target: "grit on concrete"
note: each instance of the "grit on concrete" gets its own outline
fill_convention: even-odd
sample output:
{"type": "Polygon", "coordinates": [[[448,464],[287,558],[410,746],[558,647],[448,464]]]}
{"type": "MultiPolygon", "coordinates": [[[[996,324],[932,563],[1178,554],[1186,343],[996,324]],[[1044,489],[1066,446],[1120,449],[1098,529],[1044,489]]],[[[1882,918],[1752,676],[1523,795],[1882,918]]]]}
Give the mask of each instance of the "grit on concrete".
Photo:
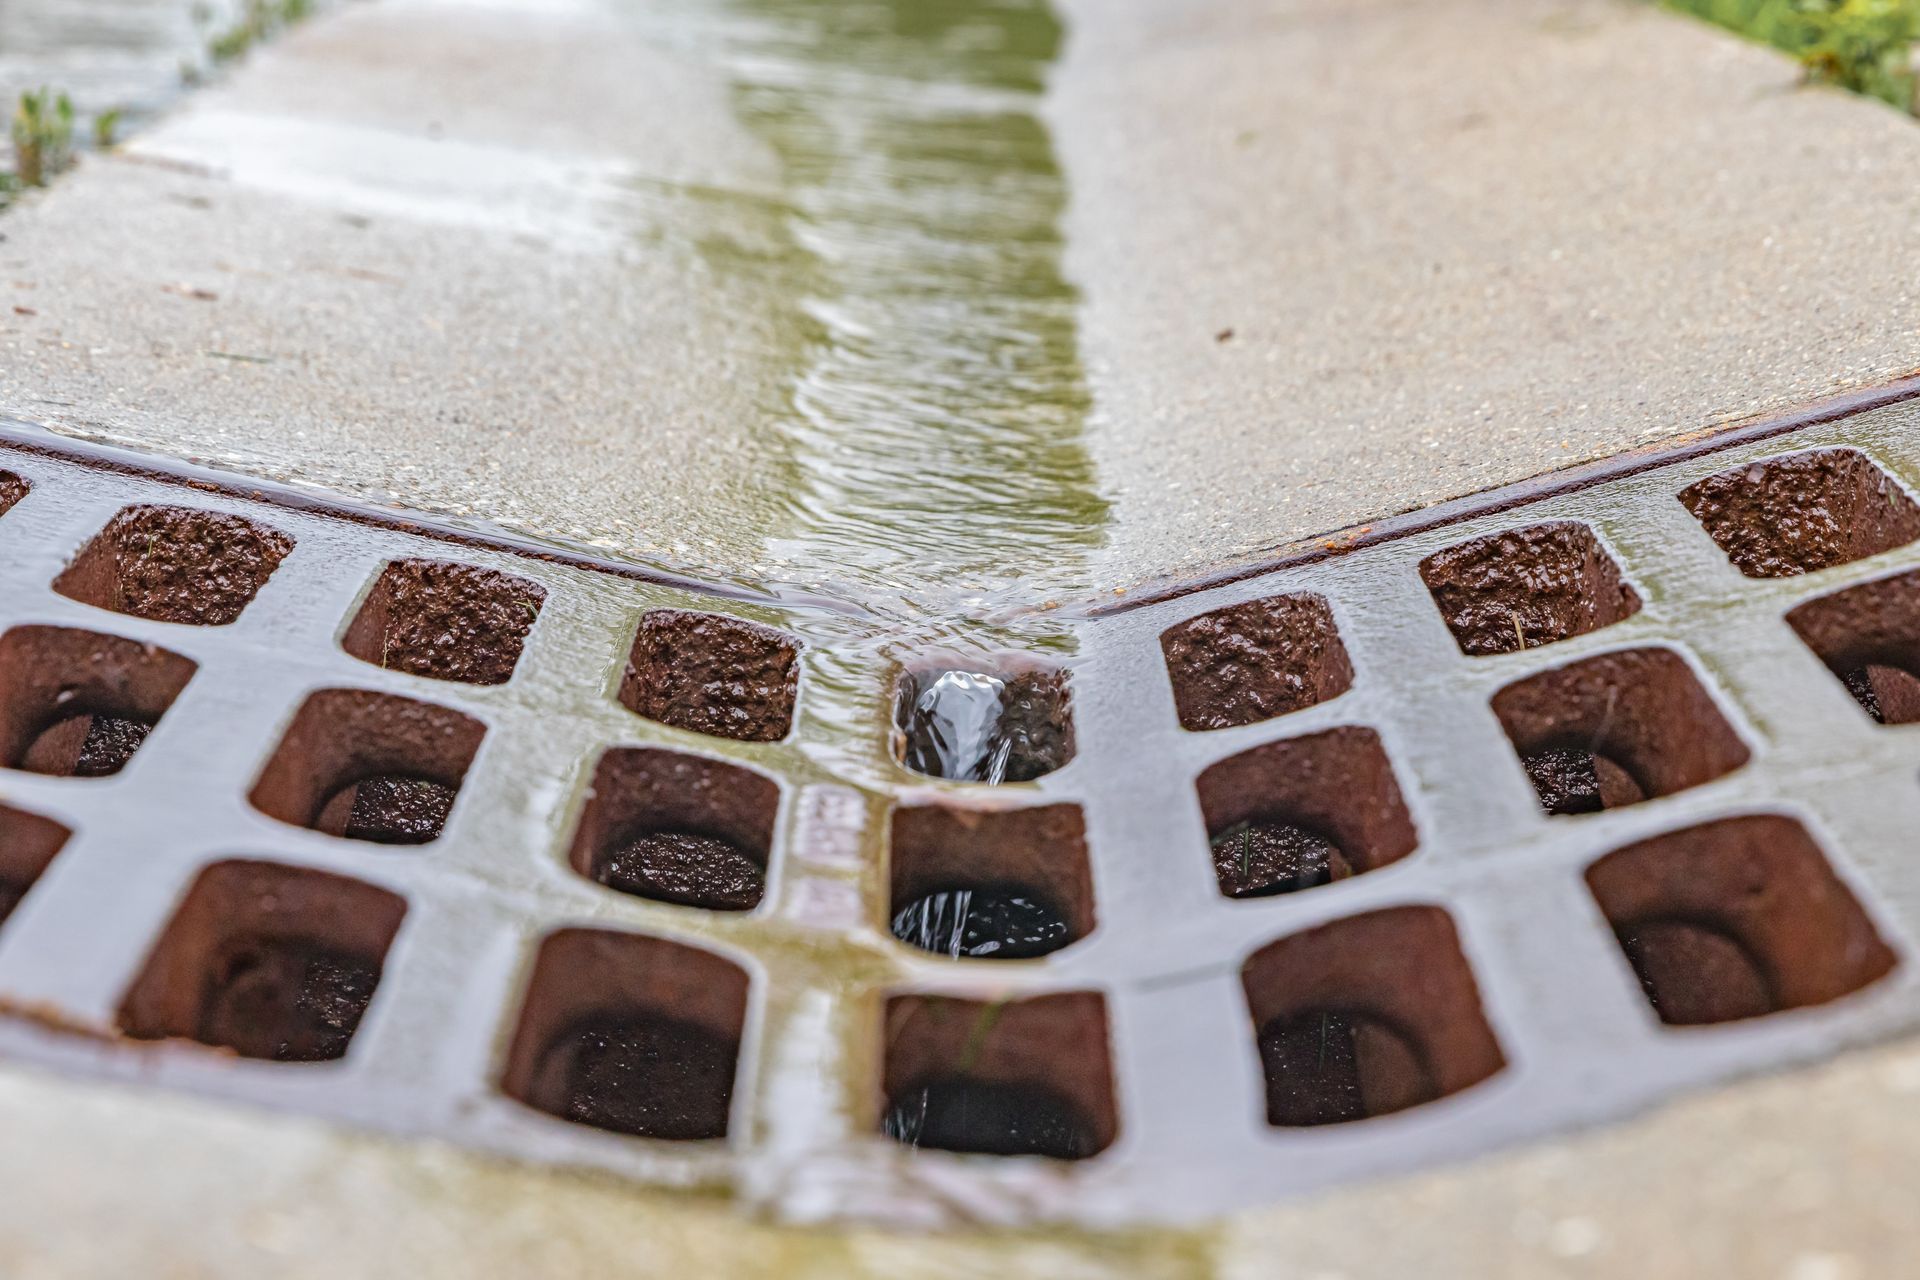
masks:
{"type": "Polygon", "coordinates": [[[1090,446],[1114,512],[1103,586],[1178,572],[1684,433],[1899,377],[1920,365],[1920,295],[1914,284],[1920,133],[1910,118],[1835,90],[1801,88],[1786,59],[1645,4],[1589,0],[1204,0],[1191,4],[1068,0],[1074,31],[1051,113],[1071,192],[1068,268],[1086,292],[1082,347],[1096,401],[1090,446]]]}

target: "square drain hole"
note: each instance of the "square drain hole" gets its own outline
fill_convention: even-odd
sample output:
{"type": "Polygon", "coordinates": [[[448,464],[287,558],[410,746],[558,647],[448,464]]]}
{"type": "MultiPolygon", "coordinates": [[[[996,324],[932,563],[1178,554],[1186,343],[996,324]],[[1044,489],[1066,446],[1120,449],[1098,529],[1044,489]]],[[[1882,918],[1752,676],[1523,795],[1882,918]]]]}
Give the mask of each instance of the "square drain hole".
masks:
{"type": "Polygon", "coordinates": [[[376,666],[425,677],[479,685],[496,685],[509,680],[545,598],[545,589],[531,581],[486,568],[462,563],[414,559],[394,561],[386,566],[340,643],[347,654],[376,666]]]}
{"type": "Polygon", "coordinates": [[[1623,580],[1618,566],[1586,525],[1563,520],[1501,532],[1446,548],[1420,561],[1419,572],[1462,652],[1475,656],[1514,652],[1586,634],[1633,616],[1642,606],[1635,590],[1623,580]]]}
{"type": "Polygon", "coordinates": [[[181,1038],[231,1050],[243,1057],[288,1062],[326,1061],[343,1057],[379,982],[385,957],[407,908],[403,899],[385,890],[334,874],[259,861],[235,860],[211,864],[197,877],[122,1003],[118,1019],[123,1034],[142,1040],[181,1038]]]}
{"type": "Polygon", "coordinates": [[[0,924],[9,917],[70,837],[72,831],[53,820],[0,804],[0,924]]]}
{"type": "Polygon", "coordinates": [[[724,762],[661,749],[623,748],[606,751],[596,767],[590,796],[572,842],[570,860],[575,872],[621,892],[668,903],[727,911],[750,910],[762,901],[780,795],[778,784],[756,772],[724,762]]]}
{"type": "Polygon", "coordinates": [[[1343,727],[1316,734],[1265,744],[1216,763],[1201,774],[1196,784],[1211,846],[1213,866],[1221,893],[1232,898],[1262,897],[1311,888],[1383,867],[1415,851],[1418,836],[1377,733],[1360,727],[1343,727]]]}
{"type": "Polygon", "coordinates": [[[775,629],[727,616],[658,609],[642,616],[618,697],[623,706],[643,717],[688,731],[751,742],[778,742],[791,732],[797,690],[799,641],[775,629]]]}
{"type": "Polygon", "coordinates": [[[122,509],[53,582],[55,592],[94,607],[153,620],[192,625],[228,625],[237,619],[295,544],[290,536],[242,517],[191,508],[163,506],[134,506],[122,509]]]}
{"type": "Polygon", "coordinates": [[[1866,986],[1892,970],[1896,960],[1851,892],[1834,874],[1816,843],[1798,821],[1776,814],[1724,819],[1633,844],[1605,856],[1586,871],[1586,882],[1613,928],[1651,1004],[1664,1022],[1676,1025],[1719,1023],[1827,1002],[1866,986]]]}
{"type": "Polygon", "coordinates": [[[633,1136],[680,1140],[720,1139],[726,1137],[749,988],[746,972],[718,955],[683,944],[640,935],[576,928],[550,934],[540,947],[509,1053],[501,1090],[522,1103],[562,1119],[633,1136]]]}
{"type": "Polygon", "coordinates": [[[1257,723],[1332,699],[1350,688],[1354,673],[1327,602],[1321,596],[1301,593],[1251,601],[1210,612],[1167,629],[1160,639],[1181,725],[1188,730],[1203,731],[1257,723]]]}
{"type": "Polygon", "coordinates": [[[1920,511],[1897,483],[1859,450],[1833,447],[1772,458],[1707,477],[1680,493],[1679,498],[1744,575],[1762,578],[1794,576],[1868,557],[1920,539],[1920,511]]]}
{"type": "Polygon", "coordinates": [[[0,515],[3,515],[30,492],[31,487],[25,479],[12,472],[0,470],[0,515]]]}
{"type": "Polygon", "coordinates": [[[990,811],[938,806],[897,808],[891,821],[891,932],[908,945],[951,958],[1025,959],[1051,953],[1087,936],[1096,924],[1083,814],[1077,805],[1063,804],[1032,808],[990,811]]]}
{"type": "Polygon", "coordinates": [[[903,669],[896,685],[893,744],[894,757],[907,769],[930,777],[994,784],[1028,782],[1064,767],[1073,758],[1075,745],[1066,670],[1021,657],[1010,656],[977,666],[927,664],[903,669]]]}
{"type": "Polygon", "coordinates": [[[1648,648],[1599,655],[1509,684],[1493,697],[1492,708],[1523,763],[1543,808],[1551,815],[1581,814],[1616,808],[1701,785],[1745,765],[1750,753],[1681,657],[1668,649],[1648,648]]]}
{"type": "Polygon", "coordinates": [[[1111,1145],[1118,1133],[1105,1002],[1098,993],[1068,992],[1015,1001],[983,1001],[932,995],[904,995],[891,998],[886,1005],[882,1132],[909,1147],[1004,1156],[1039,1156],[1068,1161],[1092,1157],[1111,1145]]]}
{"type": "Polygon", "coordinates": [[[0,635],[0,765],[53,776],[98,777],[116,774],[126,765],[193,675],[197,664],[175,653],[121,637],[68,628],[26,625],[0,635]]]}
{"type": "Polygon", "coordinates": [[[1908,572],[1841,591],[1799,606],[1787,613],[1787,620],[1803,642],[1813,650],[1875,721],[1886,725],[1920,722],[1920,629],[1920,572],[1908,572]]]}
{"type": "Polygon", "coordinates": [[[1358,1120],[1404,1110],[1461,1091],[1499,1072],[1506,1060],[1483,1012],[1476,983],[1447,912],[1432,906],[1390,908],[1344,919],[1273,942],[1250,957],[1241,972],[1266,1080],[1268,1123],[1277,1127],[1302,1127],[1358,1120]]]}
{"type": "Polygon", "coordinates": [[[248,797],[255,808],[280,821],[344,838],[398,845],[426,843],[439,836],[486,729],[478,720],[449,709],[393,695],[351,688],[317,691],[305,700],[248,797]]]}

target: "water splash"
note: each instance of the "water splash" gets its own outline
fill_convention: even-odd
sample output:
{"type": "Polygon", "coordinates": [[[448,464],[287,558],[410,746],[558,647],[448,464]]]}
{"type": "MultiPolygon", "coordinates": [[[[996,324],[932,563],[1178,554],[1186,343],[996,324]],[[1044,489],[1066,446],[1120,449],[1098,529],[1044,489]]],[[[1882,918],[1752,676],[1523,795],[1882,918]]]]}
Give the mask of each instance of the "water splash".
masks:
{"type": "Polygon", "coordinates": [[[1006,721],[1006,682],[998,677],[979,672],[947,671],[921,689],[913,700],[906,717],[903,762],[908,768],[930,776],[963,781],[1004,782],[1014,743],[1006,721]]]}

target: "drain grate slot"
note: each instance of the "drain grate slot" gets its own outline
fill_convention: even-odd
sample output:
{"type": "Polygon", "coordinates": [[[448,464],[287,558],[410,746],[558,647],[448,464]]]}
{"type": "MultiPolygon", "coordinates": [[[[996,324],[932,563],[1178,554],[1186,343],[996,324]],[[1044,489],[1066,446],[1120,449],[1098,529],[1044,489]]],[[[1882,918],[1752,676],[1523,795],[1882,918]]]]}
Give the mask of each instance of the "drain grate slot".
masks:
{"type": "Polygon", "coordinates": [[[0,925],[10,916],[73,834],[68,828],[50,819],[0,804],[0,925]]]}
{"type": "Polygon", "coordinates": [[[1214,765],[1201,775],[1198,786],[1220,892],[1230,898],[1262,897],[1302,890],[1378,869],[1413,854],[1418,838],[1378,735],[1367,729],[1344,727],[1257,747],[1214,765]]]}
{"type": "Polygon", "coordinates": [[[1219,609],[1169,629],[1160,639],[1182,727],[1198,732],[1260,722],[1336,698],[1351,686],[1354,672],[1327,602],[1316,595],[1274,597],[1219,609]]]}
{"type": "Polygon", "coordinates": [[[894,935],[908,945],[953,959],[1029,959],[1056,951],[1090,935],[1096,922],[1083,816],[1078,806],[1056,805],[1000,811],[928,806],[902,808],[894,814],[891,830],[891,925],[894,935]]]}
{"type": "Polygon", "coordinates": [[[1019,655],[1005,655],[995,662],[962,666],[932,661],[903,670],[896,685],[894,750],[896,758],[911,772],[937,778],[993,784],[1031,782],[1066,766],[1075,756],[1075,741],[1066,670],[1019,655]]]}
{"type": "Polygon", "coordinates": [[[1891,971],[1895,958],[1851,893],[1834,875],[1817,845],[1797,821],[1774,814],[1721,820],[1647,840],[1609,854],[1586,872],[1586,881],[1614,929],[1652,1005],[1665,1022],[1681,1025],[1721,1022],[1824,1003],[1857,990],[1891,971]]]}
{"type": "Polygon", "coordinates": [[[1070,992],[1017,1001],[980,1001],[933,995],[897,996],[887,1004],[883,1133],[908,1147],[1002,1156],[1040,1156],[1060,1160],[1085,1160],[1111,1146],[1118,1132],[1104,999],[1096,993],[1070,992]]]}
{"type": "Polygon", "coordinates": [[[606,752],[595,769],[591,795],[572,844],[571,864],[581,875],[620,892],[663,902],[721,911],[747,911],[757,906],[763,896],[779,801],[778,784],[752,771],[716,760],[658,749],[624,749],[606,752]]]}
{"type": "Polygon", "coordinates": [[[126,766],[195,672],[195,663],[177,654],[120,637],[66,628],[27,626],[0,634],[0,765],[53,776],[100,777],[115,774],[126,766]]]}
{"type": "Polygon", "coordinates": [[[1858,450],[1828,448],[1759,461],[1711,476],[1682,491],[1679,498],[1742,573],[1750,577],[1795,576],[1874,555],[1920,539],[1920,509],[1895,481],[1858,450]]]}
{"type": "Polygon", "coordinates": [[[1461,650],[1474,656],[1516,652],[1590,633],[1633,616],[1642,606],[1636,591],[1622,579],[1619,568],[1586,525],[1561,521],[1493,534],[1452,546],[1419,562],[1420,574],[1461,650]]]}
{"type": "Polygon", "coordinates": [[[1248,960],[1242,975],[1266,1079],[1268,1123],[1277,1127],[1302,1127],[1364,1119],[1419,1106],[1479,1083],[1504,1068],[1505,1059],[1482,1011],[1477,987],[1448,914],[1434,907],[1406,907],[1351,917],[1270,944],[1248,960]]]}
{"type": "Polygon", "coordinates": [[[1549,814],[1568,815],[1618,808],[1706,783],[1744,765],[1750,754],[1680,655],[1666,649],[1643,649],[1603,655],[1551,670],[1505,687],[1494,698],[1492,707],[1526,768],[1542,806],[1549,814]]]}
{"type": "Polygon", "coordinates": [[[255,861],[226,861],[209,866],[198,876],[126,997],[119,1014],[120,1030],[135,1039],[187,1039],[248,1057],[283,1062],[320,1062],[343,1057],[380,980],[384,959],[407,908],[393,893],[337,875],[255,861]]]}
{"type": "Polygon", "coordinates": [[[1920,722],[1920,572],[1910,572],[1848,589],[1801,605],[1787,614],[1787,621],[1875,721],[1885,725],[1920,722]]]}
{"type": "Polygon", "coordinates": [[[787,737],[792,727],[798,679],[798,641],[769,627],[723,616],[675,610],[655,610],[642,617],[619,693],[619,701],[635,714],[688,731],[747,742],[773,742],[787,737]]]}
{"type": "Polygon", "coordinates": [[[438,838],[486,730],[478,720],[449,709],[401,697],[362,690],[334,689],[314,693],[303,703],[250,794],[253,806],[280,821],[340,837],[386,844],[421,844],[438,838]]]}
{"type": "Polygon", "coordinates": [[[91,541],[53,584],[54,591],[95,607],[137,617],[191,625],[226,625],[236,620],[292,548],[292,539],[269,527],[239,517],[191,508],[139,505],[123,510],[91,541]]]}
{"type": "Polygon", "coordinates": [[[579,1124],[634,1136],[676,1140],[718,1139],[726,1137],[748,992],[746,973],[717,955],[667,940],[598,930],[570,929],[553,934],[541,944],[502,1080],[503,1092],[537,1110],[579,1124]]]}
{"type": "Polygon", "coordinates": [[[341,641],[345,651],[363,662],[424,677],[481,685],[503,684],[511,676],[545,599],[545,590],[532,581],[472,565],[431,560],[405,560],[388,564],[341,641]]]}

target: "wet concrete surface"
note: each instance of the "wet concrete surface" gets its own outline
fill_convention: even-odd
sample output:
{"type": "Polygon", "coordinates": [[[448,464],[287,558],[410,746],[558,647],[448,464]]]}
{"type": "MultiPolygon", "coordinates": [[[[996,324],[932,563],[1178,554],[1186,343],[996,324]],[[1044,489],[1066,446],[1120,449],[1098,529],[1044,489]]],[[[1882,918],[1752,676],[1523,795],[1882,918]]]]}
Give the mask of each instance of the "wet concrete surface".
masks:
{"type": "Polygon", "coordinates": [[[1106,589],[1220,560],[1898,375],[1920,364],[1915,299],[1899,263],[1912,251],[1907,211],[1920,137],[1911,119],[1836,91],[1801,89],[1786,59],[1645,5],[1614,0],[1528,0],[1517,4],[1214,0],[1183,6],[1074,0],[1065,7],[1074,30],[1048,108],[1070,189],[1068,273],[1086,290],[1081,339],[1094,401],[1087,442],[1113,512],[1098,585],[1106,589]]]}
{"type": "Polygon", "coordinates": [[[0,315],[0,408],[68,430],[525,530],[707,575],[803,583],[923,617],[1088,595],[1256,554],[1331,528],[1893,377],[1920,364],[1901,241],[1920,130],[1875,103],[1796,85],[1789,63],[1704,28],[1627,2],[1229,6],[958,7],[551,4],[392,0],[345,9],[293,32],[115,157],[101,157],[9,216],[0,256],[13,306],[0,315]]]}

